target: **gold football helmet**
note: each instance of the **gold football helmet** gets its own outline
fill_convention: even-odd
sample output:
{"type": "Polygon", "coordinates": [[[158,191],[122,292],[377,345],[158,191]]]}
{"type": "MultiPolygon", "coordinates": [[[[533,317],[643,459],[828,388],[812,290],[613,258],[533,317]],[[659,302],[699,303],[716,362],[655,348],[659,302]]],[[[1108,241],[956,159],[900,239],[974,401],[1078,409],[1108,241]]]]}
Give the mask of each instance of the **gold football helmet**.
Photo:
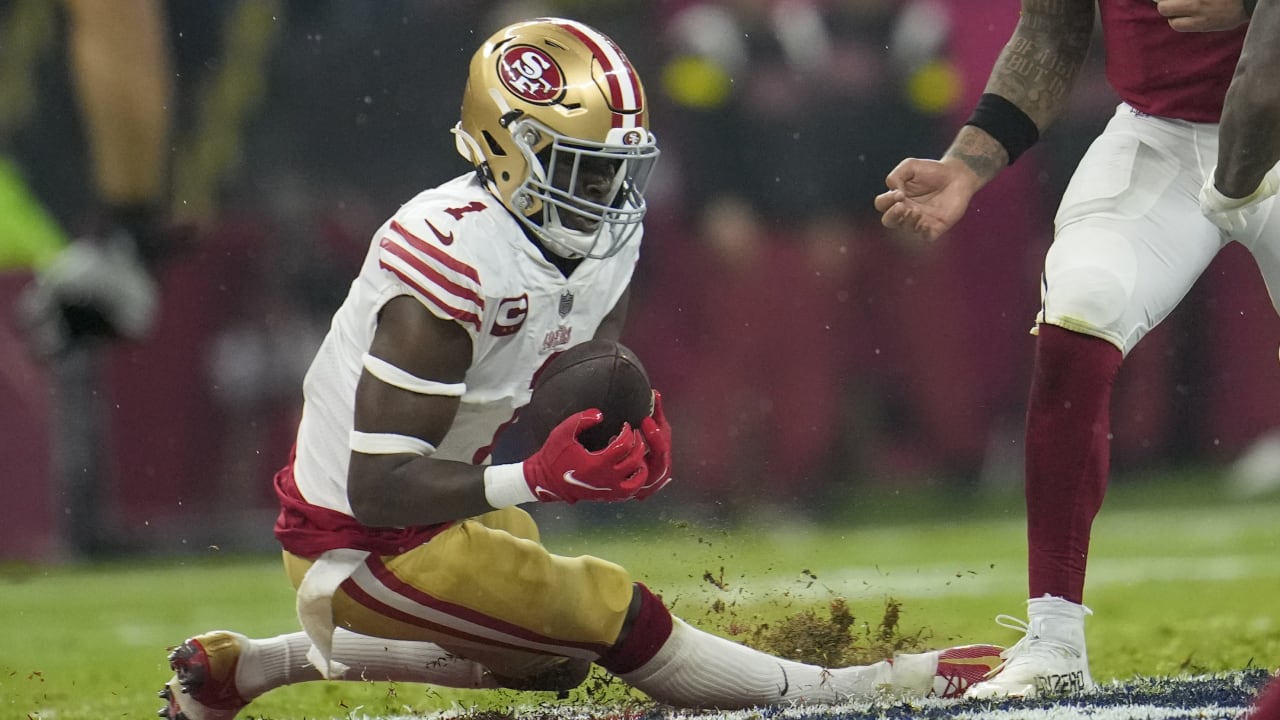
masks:
{"type": "Polygon", "coordinates": [[[643,191],[659,152],[653,135],[648,130],[648,108],[643,87],[634,67],[608,36],[573,20],[542,18],[510,25],[491,36],[473,56],[461,108],[461,120],[454,129],[458,152],[474,164],[493,194],[552,252],[566,258],[607,258],[620,250],[638,231],[646,209],[643,191]]]}

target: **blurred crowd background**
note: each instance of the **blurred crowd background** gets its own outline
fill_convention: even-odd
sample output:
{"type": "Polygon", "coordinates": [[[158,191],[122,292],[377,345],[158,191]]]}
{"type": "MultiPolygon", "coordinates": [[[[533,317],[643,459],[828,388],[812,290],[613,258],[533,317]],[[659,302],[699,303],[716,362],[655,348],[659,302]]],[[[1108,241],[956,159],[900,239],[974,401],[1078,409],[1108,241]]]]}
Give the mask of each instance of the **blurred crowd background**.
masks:
{"type": "MultiPolygon", "coordinates": [[[[197,223],[197,238],[162,267],[162,316],[149,340],[109,348],[87,409],[101,429],[90,460],[78,467],[59,446],[58,384],[49,364],[29,352],[9,313],[28,273],[0,273],[0,471],[0,558],[57,558],[109,549],[142,552],[271,547],[272,473],[285,462],[299,409],[301,377],[379,224],[414,193],[467,171],[451,138],[471,52],[496,28],[520,18],[563,14],[596,26],[621,44],[645,80],[663,156],[651,185],[651,209],[626,342],[641,355],[677,429],[676,482],[651,504],[661,514],[733,520],[787,517],[819,519],[870,488],[933,488],[958,495],[1021,486],[1021,439],[1041,267],[1057,199],[1079,155],[1115,107],[1097,50],[1066,117],[979,198],[965,221],[935,245],[912,244],[883,232],[872,204],[886,174],[903,156],[938,156],[970,110],[1017,18],[1017,0],[599,0],[530,2],[461,0],[169,0],[179,97],[172,175],[175,216],[197,223]],[[76,547],[76,476],[95,485],[91,513],[115,544],[76,547]]],[[[1227,468],[1280,426],[1279,325],[1248,254],[1232,247],[1217,260],[1185,304],[1132,355],[1117,383],[1113,457],[1118,474],[1190,466],[1227,468]]],[[[85,145],[69,84],[58,5],[47,0],[2,0],[0,4],[0,150],[50,215],[73,235],[90,201],[85,145]]]]}

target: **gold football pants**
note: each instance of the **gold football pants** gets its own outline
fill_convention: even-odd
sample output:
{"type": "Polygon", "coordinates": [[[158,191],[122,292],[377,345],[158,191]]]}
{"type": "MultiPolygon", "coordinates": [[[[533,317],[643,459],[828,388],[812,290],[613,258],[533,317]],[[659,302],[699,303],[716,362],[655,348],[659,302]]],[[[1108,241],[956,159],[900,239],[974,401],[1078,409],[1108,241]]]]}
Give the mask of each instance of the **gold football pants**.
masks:
{"type": "MultiPolygon", "coordinates": [[[[433,642],[453,653],[480,662],[496,673],[518,678],[531,675],[569,656],[594,660],[615,642],[623,625],[633,593],[630,574],[618,565],[591,556],[565,557],[552,554],[539,542],[538,527],[526,511],[513,507],[494,511],[456,524],[420,546],[395,556],[371,556],[340,585],[332,602],[334,626],[375,637],[433,642]]],[[[284,565],[296,590],[313,561],[285,551],[284,565]]]]}

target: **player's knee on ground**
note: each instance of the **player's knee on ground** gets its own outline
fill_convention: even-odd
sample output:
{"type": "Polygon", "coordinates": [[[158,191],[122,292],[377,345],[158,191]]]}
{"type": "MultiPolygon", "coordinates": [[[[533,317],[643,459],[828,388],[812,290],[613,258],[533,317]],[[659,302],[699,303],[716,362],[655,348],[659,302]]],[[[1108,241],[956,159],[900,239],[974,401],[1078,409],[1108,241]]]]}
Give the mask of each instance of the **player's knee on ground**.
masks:
{"type": "Polygon", "coordinates": [[[498,672],[493,672],[493,677],[501,687],[514,690],[527,691],[543,691],[566,692],[577,687],[587,678],[592,665],[591,661],[581,658],[561,658],[550,664],[548,668],[540,672],[520,677],[505,676],[498,672]]]}
{"type": "MultiPolygon", "coordinates": [[[[631,607],[634,593],[631,577],[624,568],[599,558],[557,556],[526,536],[536,536],[536,526],[523,510],[508,508],[457,523],[423,544],[398,555],[367,558],[339,587],[332,598],[332,614],[335,625],[373,637],[430,642],[481,664],[511,685],[522,678],[550,690],[576,685],[573,671],[562,677],[552,675],[577,668],[561,667],[563,657],[587,658],[615,644],[631,607]]],[[[313,561],[285,553],[285,565],[297,587],[313,561]]]]}

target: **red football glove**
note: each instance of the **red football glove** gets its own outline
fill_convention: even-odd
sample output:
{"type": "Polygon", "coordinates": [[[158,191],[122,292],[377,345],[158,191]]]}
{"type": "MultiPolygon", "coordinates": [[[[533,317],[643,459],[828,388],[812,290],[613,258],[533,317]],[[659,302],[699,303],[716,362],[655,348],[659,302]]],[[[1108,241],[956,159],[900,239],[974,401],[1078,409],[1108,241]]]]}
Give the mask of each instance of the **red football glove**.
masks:
{"type": "Polygon", "coordinates": [[[653,390],[653,413],[641,421],[641,432],[648,448],[646,456],[647,480],[634,495],[636,499],[644,499],[660,490],[671,482],[671,453],[672,431],[663,411],[660,392],[653,390]]]}
{"type": "Polygon", "coordinates": [[[640,432],[624,424],[619,434],[604,448],[596,452],[589,451],[578,440],[577,435],[603,421],[603,415],[599,410],[593,409],[574,414],[554,428],[540,449],[523,462],[525,482],[539,501],[561,501],[572,504],[580,500],[617,501],[630,499],[646,482],[648,473],[645,460],[646,444],[640,432]]]}

